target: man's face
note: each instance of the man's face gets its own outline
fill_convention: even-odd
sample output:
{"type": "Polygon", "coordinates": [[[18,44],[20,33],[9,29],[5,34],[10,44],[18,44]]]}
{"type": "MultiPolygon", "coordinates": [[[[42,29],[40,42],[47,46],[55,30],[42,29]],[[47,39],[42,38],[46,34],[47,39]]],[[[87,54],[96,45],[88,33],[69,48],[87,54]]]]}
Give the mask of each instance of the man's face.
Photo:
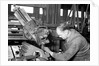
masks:
{"type": "Polygon", "coordinates": [[[67,31],[65,30],[66,31],[62,31],[58,29],[56,31],[59,37],[63,39],[66,39],[67,37],[67,31]]]}
{"type": "Polygon", "coordinates": [[[59,37],[63,39],[65,39],[66,38],[64,34],[59,34],[59,37]]]}

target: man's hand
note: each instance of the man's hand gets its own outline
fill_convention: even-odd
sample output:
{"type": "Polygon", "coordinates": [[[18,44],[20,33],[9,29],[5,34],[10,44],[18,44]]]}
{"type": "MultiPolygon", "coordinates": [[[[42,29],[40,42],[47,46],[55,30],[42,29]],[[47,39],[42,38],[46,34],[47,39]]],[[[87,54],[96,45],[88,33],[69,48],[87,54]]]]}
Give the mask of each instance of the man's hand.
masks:
{"type": "Polygon", "coordinates": [[[49,53],[52,51],[47,47],[44,47],[44,50],[49,53]]]}
{"type": "Polygon", "coordinates": [[[44,47],[44,50],[52,56],[53,56],[53,52],[47,47],[44,47]]]}

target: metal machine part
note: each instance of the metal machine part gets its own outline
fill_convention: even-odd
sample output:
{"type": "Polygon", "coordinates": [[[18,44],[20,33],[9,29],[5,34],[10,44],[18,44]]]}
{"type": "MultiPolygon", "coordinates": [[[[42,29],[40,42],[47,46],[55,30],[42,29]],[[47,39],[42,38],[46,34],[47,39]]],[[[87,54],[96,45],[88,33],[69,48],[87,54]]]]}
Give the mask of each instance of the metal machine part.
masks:
{"type": "Polygon", "coordinates": [[[48,60],[49,54],[43,51],[43,50],[36,47],[32,45],[25,44],[28,45],[28,50],[25,54],[24,52],[24,55],[22,54],[20,50],[22,47],[22,45],[18,46],[20,45],[13,46],[12,44],[12,46],[8,46],[8,61],[31,61],[29,60],[33,61],[37,61],[35,60],[39,61],[48,60]],[[43,58],[43,59],[42,60],[42,58],[43,58]]]}
{"type": "Polygon", "coordinates": [[[12,51],[10,46],[8,46],[8,58],[9,62],[12,58],[14,58],[12,51]]]}
{"type": "MultiPolygon", "coordinates": [[[[32,19],[31,17],[29,17],[29,15],[25,11],[24,9],[22,9],[23,8],[17,7],[15,6],[15,8],[14,8],[14,14],[16,17],[20,22],[22,26],[23,26],[24,32],[27,38],[28,37],[30,40],[33,40],[37,42],[37,44],[42,44],[43,41],[46,41],[46,39],[44,39],[43,40],[40,38],[40,36],[48,35],[48,33],[49,32],[48,29],[40,27],[40,25],[38,25],[38,21],[36,19],[32,19]]],[[[46,37],[47,37],[47,36],[46,37]]],[[[48,40],[47,41],[48,41],[48,40]]]]}
{"type": "Polygon", "coordinates": [[[39,51],[35,51],[33,54],[34,57],[35,55],[38,59],[38,57],[42,57],[42,53],[39,51]]]}
{"type": "Polygon", "coordinates": [[[13,51],[15,57],[20,57],[19,52],[19,47],[17,46],[10,46],[12,47],[12,51],[13,51]]]}
{"type": "Polygon", "coordinates": [[[8,46],[8,61],[13,61],[17,60],[15,61],[19,60],[21,60],[16,58],[20,57],[19,45],[14,46],[16,45],[14,45],[10,45],[12,46],[8,46]]]}
{"type": "Polygon", "coordinates": [[[37,57],[41,57],[47,59],[48,59],[49,55],[49,54],[44,52],[43,50],[39,48],[29,44],[25,42],[24,41],[24,45],[22,46],[26,46],[28,50],[26,51],[28,52],[24,53],[24,56],[30,56],[31,55],[36,57],[39,56],[37,57]],[[36,55],[37,55],[38,56],[36,56],[36,55]]]}
{"type": "MultiPolygon", "coordinates": [[[[34,17],[33,20],[30,16],[29,18],[29,15],[24,11],[25,10],[19,7],[17,7],[15,6],[14,10],[14,14],[16,17],[20,22],[23,27],[24,32],[23,30],[25,36],[27,39],[35,41],[41,48],[36,47],[32,45],[28,47],[30,49],[27,51],[28,52],[24,54],[24,57],[27,58],[32,58],[33,54],[33,53],[37,54],[38,58],[39,56],[48,60],[49,54],[44,52],[43,49],[43,48],[45,45],[46,44],[50,43],[50,41],[51,40],[47,39],[50,32],[49,29],[48,29],[45,27],[39,25],[39,21],[37,21],[34,17]],[[30,56],[32,57],[27,57],[30,56]],[[38,51],[40,52],[37,52],[38,51]]],[[[28,43],[25,44],[28,45],[28,43]]]]}

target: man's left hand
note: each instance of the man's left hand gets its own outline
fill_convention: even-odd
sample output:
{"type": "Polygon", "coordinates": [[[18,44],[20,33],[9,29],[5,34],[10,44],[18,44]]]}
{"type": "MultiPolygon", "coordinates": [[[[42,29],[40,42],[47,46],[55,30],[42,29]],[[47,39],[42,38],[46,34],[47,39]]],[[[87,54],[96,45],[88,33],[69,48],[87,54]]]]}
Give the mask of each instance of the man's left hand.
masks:
{"type": "Polygon", "coordinates": [[[52,51],[47,47],[44,47],[44,50],[49,53],[52,51]]]}
{"type": "Polygon", "coordinates": [[[53,53],[48,47],[44,47],[44,50],[52,56],[53,54],[53,53]]]}

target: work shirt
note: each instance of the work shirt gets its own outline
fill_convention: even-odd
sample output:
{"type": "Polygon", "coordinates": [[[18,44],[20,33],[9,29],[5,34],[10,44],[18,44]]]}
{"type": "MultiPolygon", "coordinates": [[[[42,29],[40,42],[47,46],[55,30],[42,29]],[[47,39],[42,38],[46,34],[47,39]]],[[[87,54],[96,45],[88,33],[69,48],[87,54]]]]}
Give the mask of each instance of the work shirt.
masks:
{"type": "Polygon", "coordinates": [[[65,41],[64,46],[66,49],[64,52],[60,53],[53,53],[53,57],[58,61],[70,61],[68,60],[77,61],[89,61],[90,59],[90,47],[89,42],[88,44],[86,40],[80,33],[73,29],[71,29],[71,34],[65,41]]]}

